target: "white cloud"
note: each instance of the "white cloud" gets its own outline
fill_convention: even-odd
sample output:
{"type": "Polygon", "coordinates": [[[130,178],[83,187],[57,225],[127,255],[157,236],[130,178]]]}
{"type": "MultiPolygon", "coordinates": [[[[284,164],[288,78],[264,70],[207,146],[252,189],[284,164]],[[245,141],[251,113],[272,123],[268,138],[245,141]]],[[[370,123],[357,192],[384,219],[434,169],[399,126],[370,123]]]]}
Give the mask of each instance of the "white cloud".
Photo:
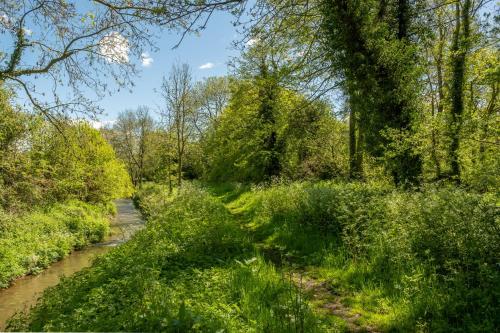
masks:
{"type": "Polygon", "coordinates": [[[199,65],[199,69],[203,69],[201,70],[207,69],[211,69],[215,67],[215,64],[211,62],[208,62],[204,64],[200,66],[199,65]]]}
{"type": "Polygon", "coordinates": [[[112,32],[107,35],[103,37],[99,43],[100,51],[107,61],[111,63],[129,63],[129,57],[128,55],[130,47],[127,39],[117,32],[112,32]]]}
{"type": "Polygon", "coordinates": [[[258,42],[258,39],[256,38],[252,38],[248,40],[245,44],[247,47],[251,47],[252,46],[258,42]]]}
{"type": "Polygon", "coordinates": [[[32,35],[32,30],[25,28],[23,28],[23,31],[25,35],[30,36],[32,35]]]}
{"type": "Polygon", "coordinates": [[[0,14],[0,24],[7,28],[10,28],[12,23],[10,18],[5,13],[1,13],[3,14],[0,14]]]}
{"type": "Polygon", "coordinates": [[[146,52],[141,54],[141,58],[142,66],[145,67],[150,67],[154,61],[154,59],[149,55],[150,54],[146,52]]]}
{"type": "Polygon", "coordinates": [[[104,128],[109,126],[113,126],[116,122],[116,120],[105,120],[101,121],[90,121],[91,126],[96,129],[99,129],[104,128]]]}

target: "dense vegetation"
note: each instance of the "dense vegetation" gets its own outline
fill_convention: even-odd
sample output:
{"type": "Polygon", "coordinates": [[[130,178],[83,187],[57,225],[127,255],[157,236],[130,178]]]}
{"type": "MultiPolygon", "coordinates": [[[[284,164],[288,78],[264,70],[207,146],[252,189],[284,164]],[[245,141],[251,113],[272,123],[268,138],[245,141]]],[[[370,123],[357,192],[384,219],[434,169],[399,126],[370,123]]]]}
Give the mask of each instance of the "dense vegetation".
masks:
{"type": "Polygon", "coordinates": [[[98,0],[88,8],[77,1],[54,0],[18,6],[14,0],[0,4],[0,33],[9,33],[13,48],[0,51],[0,282],[4,287],[16,276],[37,271],[74,249],[102,238],[106,231],[105,215],[112,210],[111,200],[133,194],[148,226],[127,243],[96,260],[93,266],[49,289],[30,312],[18,314],[9,327],[16,330],[105,331],[313,332],[317,331],[488,332],[499,331],[500,295],[500,221],[498,214],[500,167],[498,133],[500,67],[498,47],[499,7],[488,0],[328,0],[186,1],[98,0]],[[196,81],[188,64],[174,64],[158,88],[162,101],[156,113],[147,106],[121,111],[114,123],[98,131],[72,115],[74,111],[93,116],[98,112],[82,93],[81,86],[96,88],[98,96],[106,91],[110,77],[121,87],[130,82],[136,68],[128,53],[144,56],[143,47],[155,46],[150,33],[160,28],[181,30],[181,42],[189,33],[201,32],[217,9],[232,13],[239,25],[240,54],[231,61],[229,75],[196,81]],[[54,87],[54,104],[40,99],[30,79],[40,74],[73,87],[74,101],[63,103],[54,87]],[[19,91],[27,97],[35,112],[27,112],[16,105],[19,91]],[[27,33],[28,23],[54,36],[46,40],[38,31],[27,33]]]}
{"type": "Polygon", "coordinates": [[[59,203],[45,209],[22,214],[9,214],[0,210],[1,229],[0,234],[0,288],[7,287],[11,281],[17,277],[27,274],[36,274],[55,261],[59,260],[74,249],[80,249],[89,244],[100,241],[109,233],[109,225],[107,217],[110,212],[103,208],[78,201],[59,203]]]}
{"type": "Polygon", "coordinates": [[[221,202],[200,189],[188,187],[179,192],[178,196],[167,198],[168,193],[165,188],[147,188],[139,195],[141,208],[149,215],[147,228],[137,234],[132,240],[103,257],[99,258],[91,268],[85,270],[72,279],[66,279],[56,288],[49,290],[40,304],[27,317],[15,322],[13,328],[17,330],[94,331],[165,331],[174,332],[191,331],[216,332],[222,329],[229,331],[261,331],[284,332],[303,330],[314,332],[316,328],[316,321],[299,293],[289,280],[255,252],[248,236],[231,218],[230,214],[221,202]]]}
{"type": "Polygon", "coordinates": [[[128,176],[122,163],[115,158],[114,151],[98,132],[86,123],[58,122],[59,126],[56,128],[39,118],[13,108],[6,93],[0,90],[0,147],[1,151],[0,160],[0,287],[7,287],[12,280],[25,274],[36,273],[75,249],[79,249],[88,244],[102,240],[108,233],[108,216],[113,213],[112,199],[129,195],[131,191],[128,176]]]}
{"type": "Polygon", "coordinates": [[[451,188],[427,188],[418,193],[408,193],[380,185],[323,182],[282,184],[264,188],[235,185],[200,187],[189,185],[171,197],[166,186],[143,187],[137,202],[148,218],[148,227],[126,244],[96,261],[94,266],[48,291],[37,307],[14,323],[15,330],[98,331],[118,330],[131,331],[272,331],[343,331],[350,327],[341,319],[328,316],[326,310],[338,297],[349,310],[360,314],[359,327],[374,327],[386,331],[492,331],[499,325],[496,313],[499,292],[497,263],[500,243],[495,198],[451,188]],[[326,284],[329,295],[318,298],[317,292],[305,286],[326,284]]]}

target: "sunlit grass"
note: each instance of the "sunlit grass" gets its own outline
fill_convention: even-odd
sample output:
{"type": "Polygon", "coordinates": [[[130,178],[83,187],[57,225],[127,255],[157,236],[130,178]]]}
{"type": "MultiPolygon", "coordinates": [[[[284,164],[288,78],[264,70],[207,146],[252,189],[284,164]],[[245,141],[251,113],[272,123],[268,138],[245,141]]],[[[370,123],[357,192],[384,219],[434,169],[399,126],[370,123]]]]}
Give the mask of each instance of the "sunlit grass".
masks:
{"type": "Polygon", "coordinates": [[[499,243],[495,241],[495,198],[453,189],[425,189],[421,192],[403,192],[383,185],[324,183],[300,183],[260,187],[231,184],[212,185],[190,184],[170,195],[166,187],[146,185],[138,194],[138,205],[148,218],[147,228],[137,234],[131,241],[98,260],[94,266],[46,293],[40,304],[28,315],[15,322],[15,329],[169,331],[293,332],[341,332],[355,330],[408,332],[487,331],[496,326],[494,286],[499,274],[490,266],[499,243]]]}

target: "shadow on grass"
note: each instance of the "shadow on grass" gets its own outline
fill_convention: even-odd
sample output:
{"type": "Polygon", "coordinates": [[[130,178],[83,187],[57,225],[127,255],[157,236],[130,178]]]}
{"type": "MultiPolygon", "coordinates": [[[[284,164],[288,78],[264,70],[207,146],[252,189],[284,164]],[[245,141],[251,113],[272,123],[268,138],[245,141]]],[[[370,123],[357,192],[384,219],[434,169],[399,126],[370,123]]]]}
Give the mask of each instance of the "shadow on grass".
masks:
{"type": "Polygon", "coordinates": [[[202,183],[201,186],[205,190],[212,195],[220,199],[222,203],[227,204],[231,202],[235,201],[243,194],[250,191],[251,187],[251,184],[233,183],[224,183],[220,184],[212,183],[202,183]]]}

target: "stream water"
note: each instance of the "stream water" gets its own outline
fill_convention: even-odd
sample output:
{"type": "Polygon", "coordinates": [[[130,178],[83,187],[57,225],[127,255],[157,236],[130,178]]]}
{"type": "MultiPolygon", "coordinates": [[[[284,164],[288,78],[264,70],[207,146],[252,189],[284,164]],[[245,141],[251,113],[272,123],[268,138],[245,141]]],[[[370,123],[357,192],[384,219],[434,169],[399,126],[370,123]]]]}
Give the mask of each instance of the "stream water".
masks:
{"type": "Polygon", "coordinates": [[[101,243],[91,245],[80,251],[75,251],[60,261],[53,264],[38,275],[30,275],[18,279],[8,288],[0,290],[0,331],[5,330],[6,320],[16,312],[30,307],[35,304],[38,298],[45,289],[58,283],[62,276],[69,276],[78,271],[91,265],[93,258],[108,251],[113,247],[118,245],[128,240],[137,231],[143,227],[144,223],[140,215],[133,205],[131,199],[121,199],[116,201],[117,213],[115,217],[111,222],[111,234],[101,243]]]}

